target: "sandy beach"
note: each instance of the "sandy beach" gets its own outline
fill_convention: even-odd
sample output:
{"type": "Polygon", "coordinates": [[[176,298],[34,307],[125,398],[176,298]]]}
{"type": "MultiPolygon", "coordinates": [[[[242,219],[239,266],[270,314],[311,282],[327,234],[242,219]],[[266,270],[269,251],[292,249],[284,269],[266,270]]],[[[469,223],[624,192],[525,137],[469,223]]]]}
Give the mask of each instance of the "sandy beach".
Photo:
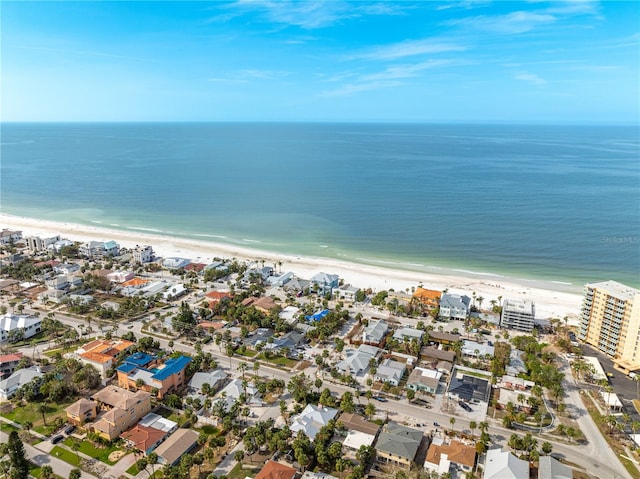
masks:
{"type": "Polygon", "coordinates": [[[0,224],[3,229],[21,230],[24,235],[58,235],[74,241],[115,240],[122,247],[128,248],[147,244],[152,246],[157,256],[166,257],[178,256],[188,258],[195,262],[208,263],[215,257],[263,261],[268,265],[277,265],[283,272],[291,271],[301,278],[308,278],[320,271],[338,275],[346,282],[364,289],[370,288],[376,291],[393,289],[397,291],[422,285],[426,288],[466,294],[471,296],[474,291],[477,297],[484,297],[483,307],[490,308],[490,301],[500,296],[504,299],[524,299],[536,302],[536,318],[569,317],[569,323],[576,323],[582,297],[576,293],[552,290],[552,283],[531,281],[524,282],[504,281],[500,278],[478,278],[447,274],[429,274],[347,262],[328,258],[304,257],[274,253],[232,245],[138,232],[130,232],[100,227],[40,220],[4,214],[0,214],[0,224]]]}

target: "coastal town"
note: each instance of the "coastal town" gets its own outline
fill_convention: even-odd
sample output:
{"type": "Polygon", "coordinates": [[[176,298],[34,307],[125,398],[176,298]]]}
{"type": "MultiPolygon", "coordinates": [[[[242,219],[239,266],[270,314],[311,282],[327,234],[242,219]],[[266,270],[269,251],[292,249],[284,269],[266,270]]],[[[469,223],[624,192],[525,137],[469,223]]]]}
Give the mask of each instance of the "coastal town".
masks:
{"type": "Polygon", "coordinates": [[[152,244],[122,245],[111,239],[84,241],[61,234],[24,234],[21,230],[5,229],[0,233],[2,274],[0,280],[0,410],[2,471],[18,471],[42,478],[145,478],[270,479],[587,478],[640,477],[640,291],[611,280],[586,284],[580,308],[572,316],[554,317],[537,313],[535,299],[516,295],[485,296],[484,291],[439,289],[424,281],[402,288],[375,289],[351,283],[328,268],[305,276],[279,261],[221,256],[209,258],[158,254],[152,244]]]}

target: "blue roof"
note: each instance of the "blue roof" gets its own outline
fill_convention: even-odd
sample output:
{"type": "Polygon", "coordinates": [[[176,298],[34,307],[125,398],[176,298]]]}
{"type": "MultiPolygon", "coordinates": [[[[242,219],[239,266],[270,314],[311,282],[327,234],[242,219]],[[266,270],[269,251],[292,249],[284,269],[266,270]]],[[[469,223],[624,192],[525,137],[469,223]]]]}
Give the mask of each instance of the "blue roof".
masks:
{"type": "Polygon", "coordinates": [[[308,320],[313,320],[318,321],[320,320],[327,315],[330,311],[329,309],[325,309],[325,310],[320,311],[310,316],[308,316],[304,317],[308,320]]]}
{"type": "Polygon", "coordinates": [[[124,363],[122,364],[116,368],[116,370],[124,373],[128,373],[132,371],[138,367],[134,364],[130,363],[124,363]]]}
{"type": "Polygon", "coordinates": [[[143,367],[155,359],[155,357],[144,353],[134,353],[125,359],[125,363],[133,364],[139,367],[143,367]]]}
{"type": "Polygon", "coordinates": [[[186,368],[186,367],[192,360],[192,358],[185,356],[180,356],[176,358],[171,358],[165,362],[164,367],[157,372],[151,378],[162,381],[172,375],[177,373],[186,368]]]}

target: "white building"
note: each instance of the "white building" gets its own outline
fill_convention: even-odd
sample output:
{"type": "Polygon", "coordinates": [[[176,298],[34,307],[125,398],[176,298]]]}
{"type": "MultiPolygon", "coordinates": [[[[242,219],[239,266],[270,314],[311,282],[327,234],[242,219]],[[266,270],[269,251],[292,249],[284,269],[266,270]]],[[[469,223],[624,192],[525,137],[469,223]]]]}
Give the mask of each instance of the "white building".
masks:
{"type": "Polygon", "coordinates": [[[162,264],[164,268],[171,269],[178,269],[186,267],[187,265],[191,263],[191,260],[186,258],[172,257],[168,257],[170,258],[165,258],[162,264]]]}
{"type": "Polygon", "coordinates": [[[393,338],[401,342],[403,342],[405,338],[410,342],[412,339],[416,339],[419,342],[421,342],[424,335],[424,331],[408,327],[401,327],[394,332],[393,338]]]}
{"type": "Polygon", "coordinates": [[[26,245],[29,250],[33,252],[37,252],[44,251],[50,246],[61,240],[59,235],[52,236],[40,235],[33,235],[25,238],[26,245]]]}
{"type": "Polygon", "coordinates": [[[321,405],[315,406],[308,404],[302,412],[298,415],[293,417],[290,429],[294,434],[302,430],[312,442],[322,427],[327,426],[330,420],[336,417],[338,410],[333,408],[325,407],[321,405]]]}
{"type": "Polygon", "coordinates": [[[8,313],[3,316],[0,316],[0,343],[5,342],[11,339],[15,332],[21,330],[23,334],[22,338],[26,339],[35,335],[41,331],[41,319],[35,316],[23,315],[16,315],[8,313]]]}
{"type": "Polygon", "coordinates": [[[22,239],[22,231],[16,231],[4,229],[0,233],[0,244],[7,244],[14,243],[22,239]]]}
{"type": "Polygon", "coordinates": [[[108,241],[104,242],[98,241],[90,241],[80,246],[79,253],[83,256],[90,258],[96,258],[96,259],[116,256],[119,254],[120,248],[117,242],[113,241],[108,241]]]}
{"type": "Polygon", "coordinates": [[[107,277],[111,282],[118,283],[123,283],[130,280],[134,278],[135,274],[131,271],[115,271],[108,274],[107,277]]]}
{"type": "Polygon", "coordinates": [[[148,245],[141,246],[137,245],[132,251],[132,256],[133,262],[142,264],[151,262],[154,258],[154,252],[152,247],[148,245]]]}
{"type": "Polygon", "coordinates": [[[471,301],[469,297],[465,295],[451,294],[447,293],[442,295],[440,301],[439,318],[451,320],[452,319],[464,320],[469,315],[470,301],[471,301]]]}
{"type": "Polygon", "coordinates": [[[518,458],[509,452],[502,452],[500,448],[487,451],[484,472],[484,479],[525,479],[529,477],[529,463],[518,458]]]}
{"type": "Polygon", "coordinates": [[[529,301],[512,300],[507,299],[504,300],[500,323],[500,327],[526,332],[530,332],[533,330],[535,318],[535,306],[533,302],[529,301]]]}
{"type": "Polygon", "coordinates": [[[406,367],[404,363],[388,359],[386,359],[377,367],[375,377],[374,376],[375,381],[390,383],[393,386],[398,386],[403,376],[406,371],[406,367]]]}
{"type": "Polygon", "coordinates": [[[43,374],[38,366],[31,366],[31,367],[18,370],[11,374],[7,379],[0,381],[0,399],[7,400],[11,398],[19,388],[44,375],[43,374]]]}

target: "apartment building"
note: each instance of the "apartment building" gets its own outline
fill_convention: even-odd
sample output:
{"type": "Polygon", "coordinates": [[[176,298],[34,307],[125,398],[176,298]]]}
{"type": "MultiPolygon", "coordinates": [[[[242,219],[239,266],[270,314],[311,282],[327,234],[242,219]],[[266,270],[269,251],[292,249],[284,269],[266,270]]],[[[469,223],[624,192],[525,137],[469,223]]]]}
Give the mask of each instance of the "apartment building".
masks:
{"type": "Polygon", "coordinates": [[[144,390],[150,392],[157,389],[157,399],[162,399],[166,394],[174,392],[185,384],[186,369],[192,358],[185,356],[172,357],[163,362],[154,356],[149,355],[142,353],[135,353],[124,360],[124,362],[117,368],[118,386],[131,390],[144,390]]]}
{"type": "Polygon", "coordinates": [[[114,386],[108,386],[93,395],[92,400],[80,399],[65,409],[68,421],[73,424],[80,425],[98,434],[106,440],[112,441],[120,437],[122,433],[134,425],[151,411],[151,396],[148,392],[142,391],[133,392],[114,386]]]}
{"type": "Polygon", "coordinates": [[[627,373],[640,369],[640,290],[612,281],[586,284],[581,310],[579,327],[577,333],[579,339],[595,347],[612,358],[617,367],[627,373]]]}
{"type": "Polygon", "coordinates": [[[503,308],[500,321],[500,327],[526,332],[530,332],[533,330],[535,317],[535,306],[533,302],[529,301],[512,300],[506,299],[503,303],[503,308]]]}

